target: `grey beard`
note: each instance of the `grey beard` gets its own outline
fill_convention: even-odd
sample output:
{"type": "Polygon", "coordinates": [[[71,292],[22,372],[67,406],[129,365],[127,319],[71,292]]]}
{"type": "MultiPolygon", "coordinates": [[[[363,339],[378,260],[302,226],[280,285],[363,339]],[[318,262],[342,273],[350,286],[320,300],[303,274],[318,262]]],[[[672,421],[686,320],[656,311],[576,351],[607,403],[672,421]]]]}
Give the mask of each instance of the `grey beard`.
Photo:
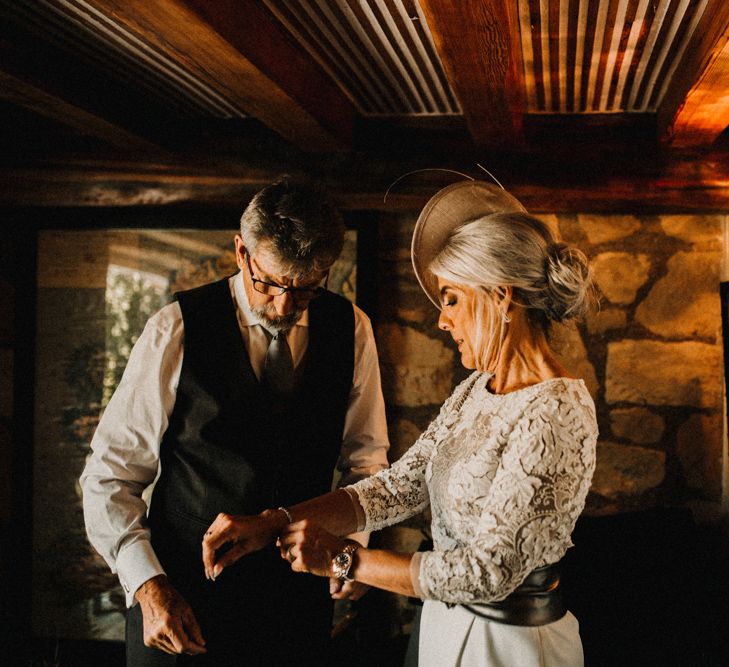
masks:
{"type": "Polygon", "coordinates": [[[270,330],[277,332],[284,332],[290,330],[299,320],[303,314],[305,309],[300,308],[296,308],[287,315],[281,316],[275,314],[275,310],[271,304],[257,308],[251,308],[252,313],[261,325],[270,330]]]}

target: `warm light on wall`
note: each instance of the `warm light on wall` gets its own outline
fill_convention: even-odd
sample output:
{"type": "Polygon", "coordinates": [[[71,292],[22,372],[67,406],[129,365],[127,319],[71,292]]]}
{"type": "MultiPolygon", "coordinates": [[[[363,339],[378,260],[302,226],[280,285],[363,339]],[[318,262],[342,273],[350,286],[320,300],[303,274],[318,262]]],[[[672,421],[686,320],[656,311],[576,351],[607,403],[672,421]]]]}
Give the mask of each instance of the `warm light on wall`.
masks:
{"type": "MultiPolygon", "coordinates": [[[[729,425],[727,409],[727,380],[725,371],[723,428],[722,447],[722,510],[724,515],[729,515],[729,436],[728,429],[729,425]]],[[[724,294],[725,284],[729,279],[729,215],[724,215],[722,221],[722,230],[723,248],[721,265],[720,269],[721,293],[724,294]]],[[[722,297],[722,310],[728,306],[722,297]]],[[[724,331],[722,335],[726,338],[729,332],[724,331]]],[[[722,312],[722,320],[725,321],[726,314],[722,312]]],[[[724,364],[725,370],[727,365],[727,359],[725,359],[724,364]]],[[[726,343],[723,348],[726,350],[726,343]]]]}
{"type": "Polygon", "coordinates": [[[722,228],[723,248],[721,265],[720,270],[720,281],[725,282],[729,281],[729,215],[724,215],[722,223],[722,228]]]}

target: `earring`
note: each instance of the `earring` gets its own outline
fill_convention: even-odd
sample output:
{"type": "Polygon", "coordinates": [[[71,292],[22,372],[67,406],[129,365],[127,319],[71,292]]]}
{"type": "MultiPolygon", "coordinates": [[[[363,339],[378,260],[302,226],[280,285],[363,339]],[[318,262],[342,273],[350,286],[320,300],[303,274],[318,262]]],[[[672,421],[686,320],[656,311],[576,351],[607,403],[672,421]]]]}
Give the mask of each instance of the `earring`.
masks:
{"type": "Polygon", "coordinates": [[[502,306],[499,310],[500,310],[500,313],[501,319],[504,324],[508,324],[511,320],[507,312],[506,308],[502,306]]]}

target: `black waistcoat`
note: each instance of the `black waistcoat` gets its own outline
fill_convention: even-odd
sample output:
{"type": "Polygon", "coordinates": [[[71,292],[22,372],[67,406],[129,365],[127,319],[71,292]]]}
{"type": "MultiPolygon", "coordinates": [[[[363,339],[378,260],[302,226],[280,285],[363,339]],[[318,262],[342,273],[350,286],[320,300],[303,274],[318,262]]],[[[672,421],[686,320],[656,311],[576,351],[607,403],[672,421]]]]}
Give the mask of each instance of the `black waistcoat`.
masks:
{"type": "MultiPolygon", "coordinates": [[[[266,508],[287,505],[327,492],[341,447],[344,421],[352,382],[354,358],[354,311],[349,301],[327,292],[309,306],[309,341],[306,355],[297,372],[298,380],[294,395],[285,405],[269,396],[255,377],[242,339],[227,279],[177,295],[184,321],[184,356],[174,409],[161,445],[161,473],[154,490],[149,515],[152,544],[171,582],[190,604],[206,638],[208,653],[201,665],[236,665],[321,664],[331,626],[332,608],[327,579],[293,572],[273,545],[240,559],[214,582],[205,580],[201,559],[201,543],[204,532],[220,511],[232,514],[257,514],[266,508]]],[[[141,623],[137,623],[127,641],[136,664],[151,665],[163,654],[142,645],[141,623]]]]}
{"type": "Polygon", "coordinates": [[[257,514],[266,508],[292,504],[330,491],[333,470],[341,447],[344,422],[353,375],[354,341],[354,315],[351,303],[329,291],[312,302],[309,308],[309,343],[293,396],[285,405],[268,394],[258,381],[245,351],[227,278],[177,295],[184,321],[184,357],[175,405],[161,447],[161,473],[154,490],[149,518],[154,548],[168,573],[181,559],[194,558],[196,571],[200,568],[200,543],[204,530],[221,511],[231,514],[257,514]]]}

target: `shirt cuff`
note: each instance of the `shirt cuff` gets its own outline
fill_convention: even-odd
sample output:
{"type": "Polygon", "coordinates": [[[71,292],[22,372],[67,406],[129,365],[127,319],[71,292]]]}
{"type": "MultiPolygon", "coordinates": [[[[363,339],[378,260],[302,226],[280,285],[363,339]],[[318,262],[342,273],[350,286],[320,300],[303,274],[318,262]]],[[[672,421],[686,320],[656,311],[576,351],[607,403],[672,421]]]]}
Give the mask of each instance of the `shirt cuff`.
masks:
{"type": "Polygon", "coordinates": [[[359,501],[358,495],[354,489],[350,486],[342,489],[346,492],[349,497],[356,516],[357,525],[356,532],[360,532],[364,531],[366,524],[366,517],[363,509],[359,501]]]}
{"type": "Polygon", "coordinates": [[[144,539],[135,541],[122,549],[119,553],[115,563],[121,585],[124,590],[127,607],[130,608],[136,604],[135,594],[137,589],[146,581],[165,572],[160,563],[149,541],[144,539]]]}
{"type": "Polygon", "coordinates": [[[420,573],[422,558],[425,552],[415,552],[412,557],[410,563],[410,572],[411,582],[416,596],[422,600],[426,599],[426,594],[421,584],[420,577],[420,573]]]}

